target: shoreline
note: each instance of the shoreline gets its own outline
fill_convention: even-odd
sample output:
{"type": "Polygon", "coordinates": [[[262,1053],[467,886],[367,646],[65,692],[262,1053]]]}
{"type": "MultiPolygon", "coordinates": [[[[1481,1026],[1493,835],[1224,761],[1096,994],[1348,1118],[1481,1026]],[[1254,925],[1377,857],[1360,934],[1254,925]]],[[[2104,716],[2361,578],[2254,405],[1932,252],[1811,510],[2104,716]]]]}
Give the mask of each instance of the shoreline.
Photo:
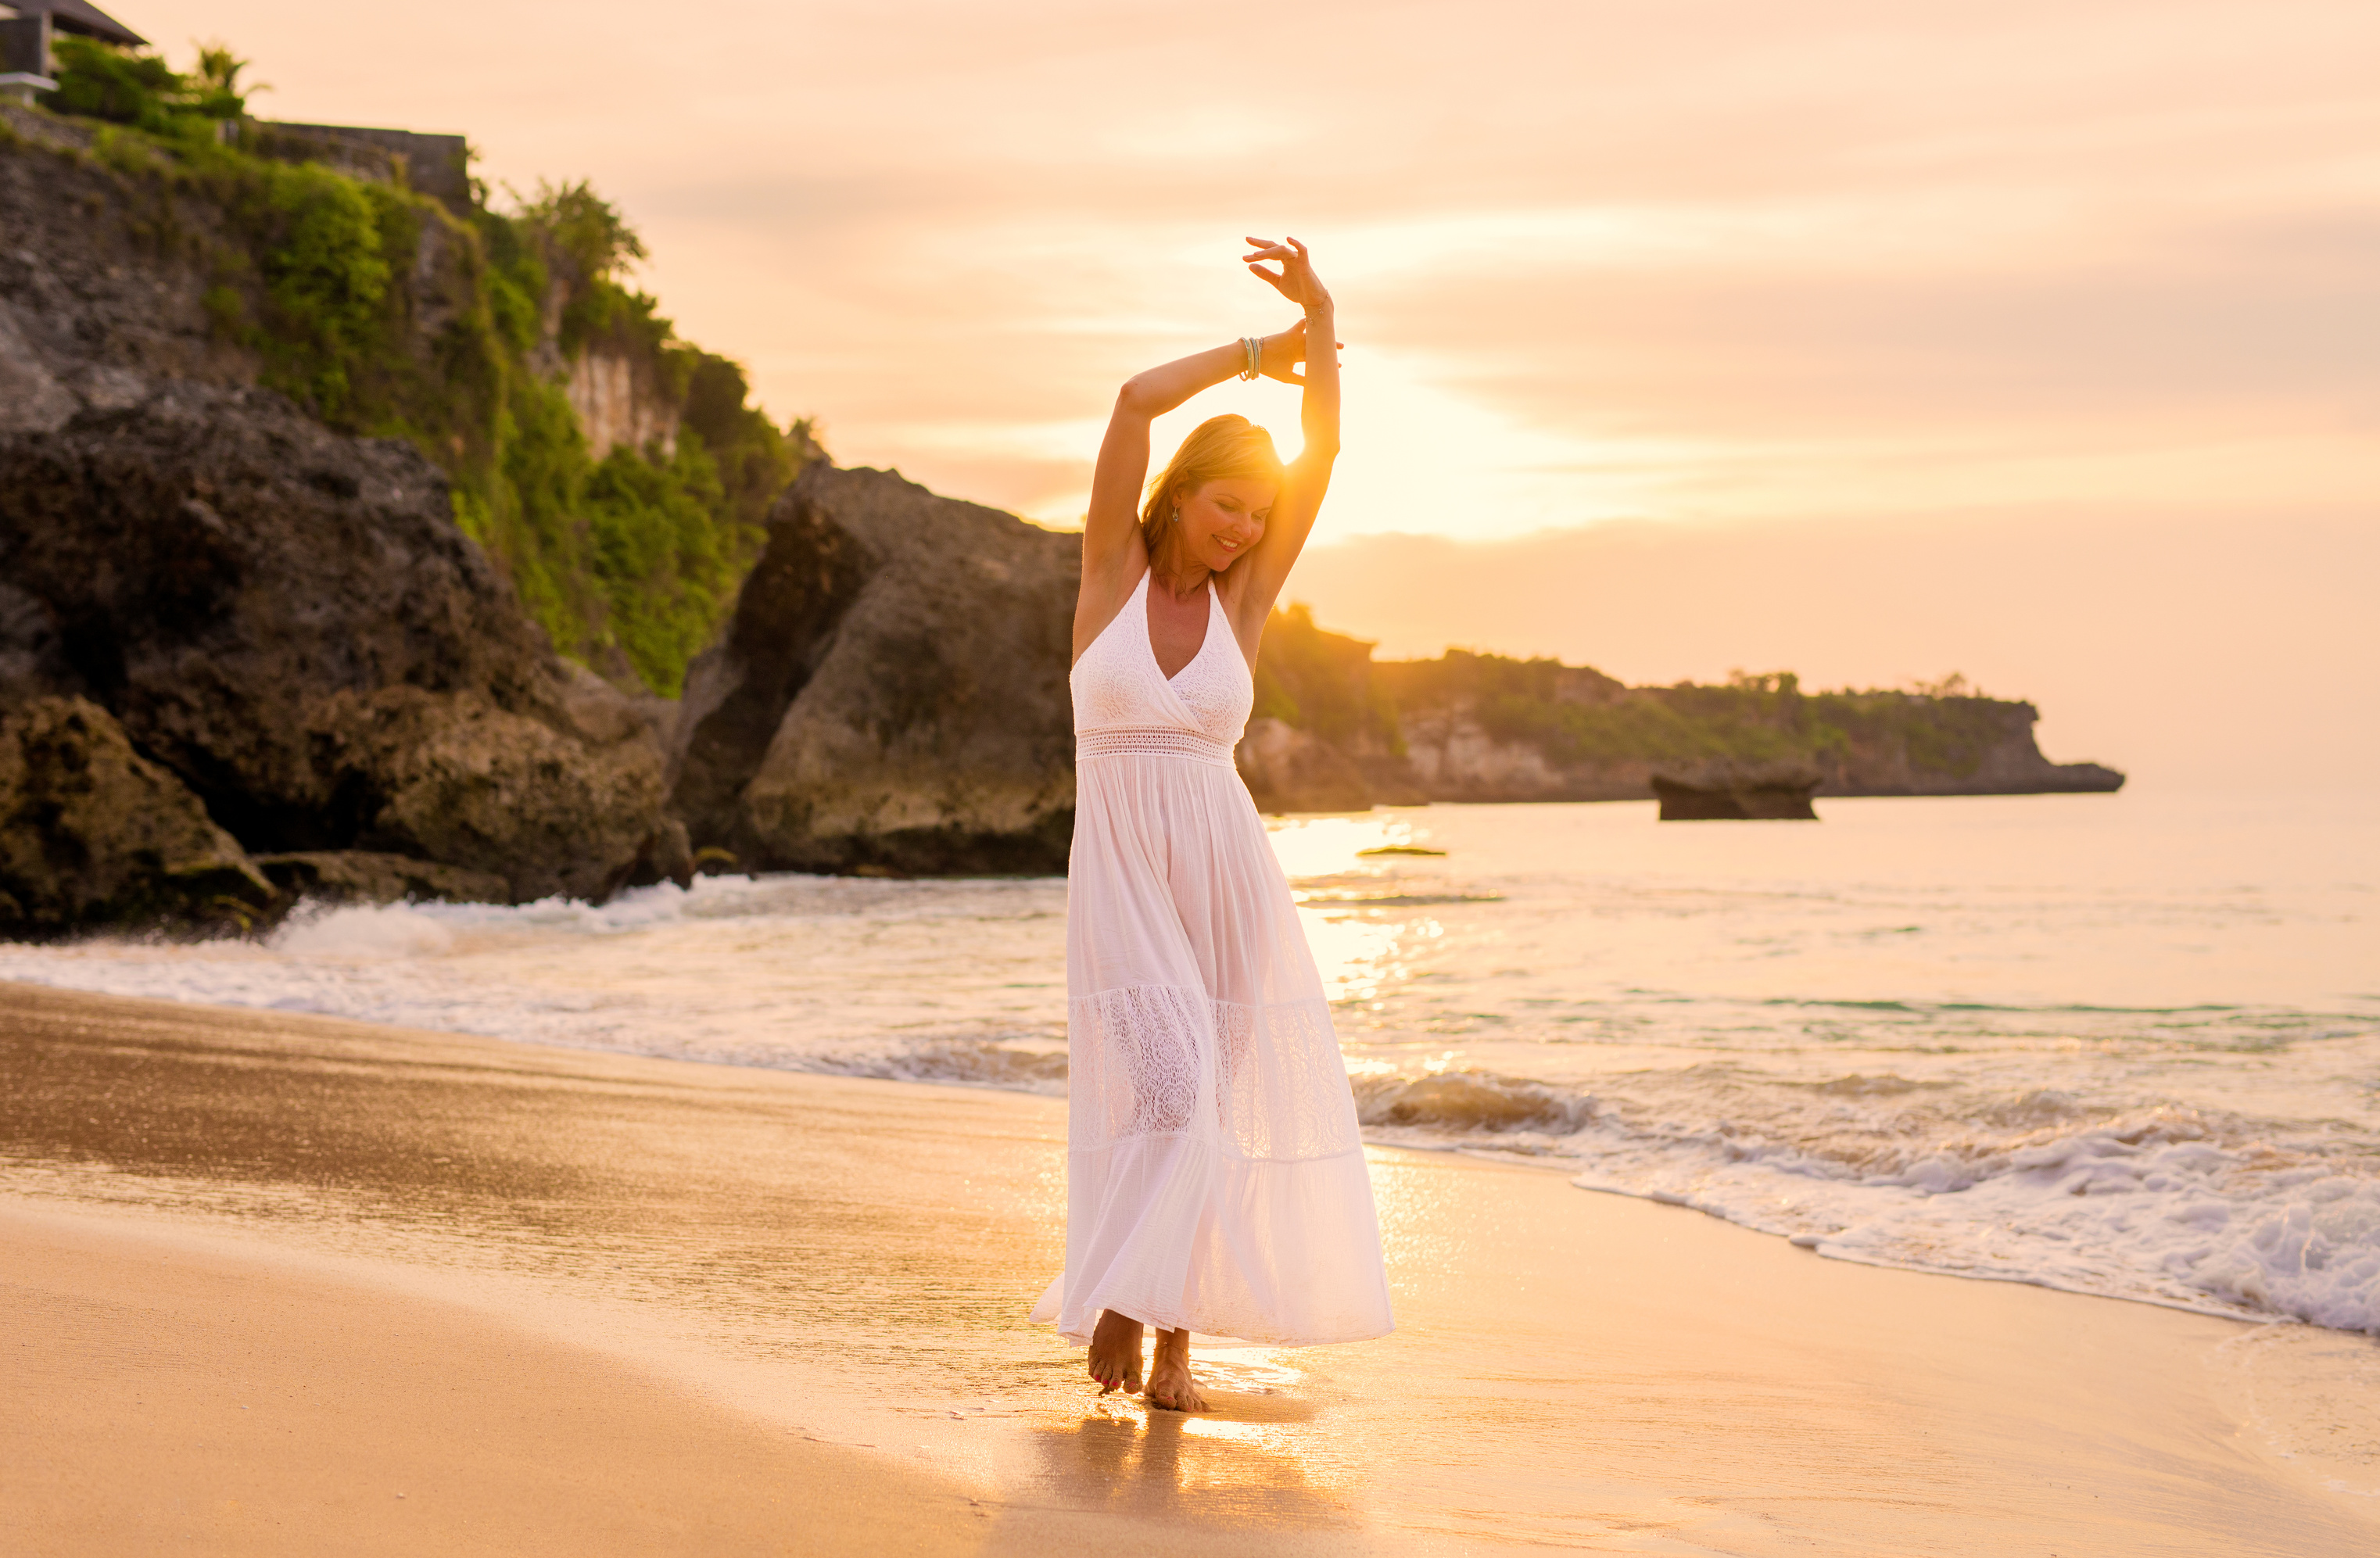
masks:
{"type": "Polygon", "coordinates": [[[1670,1552],[2101,1551],[2345,1555],[2380,1542],[2380,1500],[2350,1492],[2371,1424],[2367,1338],[2247,1324],[2139,1304],[1814,1258],[1777,1238],[1645,1199],[1577,1193],[1563,1175],[1442,1153],[1369,1148],[1402,1329],[1380,1342],[1327,1349],[1202,1348],[1218,1413],[1184,1419],[1092,1394],[1075,1352],[1022,1319],[1062,1247],[1063,1103],[1026,1094],[747,1069],[0,984],[0,1295],[34,1315],[27,1272],[55,1272],[77,1322],[18,1325],[5,1534],[18,1551],[109,1552],[78,1510],[210,1509],[201,1492],[245,1477],[295,1551],[376,1550],[385,1510],[314,1494],[370,1465],[450,1466],[443,1509],[498,1522],[566,1485],[610,1530],[665,1533],[700,1502],[724,1552],[772,1530],[801,1551],[1026,1551],[1120,1537],[1172,1550],[1384,1552],[1538,1544],[1670,1552]],[[207,1317],[243,1306],[282,1316],[273,1352],[309,1407],[303,1457],[203,1431],[199,1398],[237,1382],[238,1359],[207,1350],[207,1317]],[[430,1336],[456,1359],[518,1359],[519,1414],[476,1429],[496,1472],[452,1467],[418,1359],[430,1336]],[[144,1416],[88,1407],[103,1364],[122,1389],[187,1375],[187,1400],[144,1416]],[[833,1527],[838,1492],[866,1485],[910,1525],[833,1527]],[[545,1434],[535,1405],[567,1398],[571,1423],[636,1419],[638,1431],[545,1434]],[[686,1449],[686,1474],[640,1468],[650,1443],[686,1449]],[[767,1468],[707,1478],[702,1464],[767,1468]]]}
{"type": "MultiPolygon", "coordinates": [[[[2367,1335],[2355,1320],[2326,1320],[2284,1305],[2260,1310],[2246,1301],[2229,1301],[2215,1292],[2177,1292],[2169,1284],[2162,1293],[2140,1281],[2140,1269],[2118,1274],[2131,1279],[2131,1285],[2092,1285],[2029,1270],[1989,1270],[1968,1261],[1911,1261],[1797,1229],[1792,1224],[1767,1221],[1757,1205],[1749,1216],[1741,1193],[1728,1203],[1713,1203],[1693,1190],[1674,1190],[1655,1178],[1637,1186],[1595,1173],[1597,1159],[1592,1152],[1547,1152],[1535,1146],[1501,1146],[1493,1134],[1466,1137],[1456,1124],[1440,1134],[1428,1128],[1415,1129],[1391,1120],[1364,1127],[1366,1143],[1397,1152],[1449,1153],[1560,1173],[1577,1189],[1681,1208],[1773,1239],[1785,1239],[1831,1261],[1982,1282],[2006,1282],[2082,1297],[2094,1297],[2258,1325],[2273,1322],[2299,1322],[2353,1335],[2367,1335]]],[[[846,1080],[881,1080],[906,1087],[910,1084],[1049,1099],[1064,1099],[1062,1079],[1053,1093],[1044,1070],[1036,1070],[1036,1081],[986,1080],[981,1076],[884,1067],[882,1070],[782,1063],[732,1054],[698,1054],[643,1046],[596,1045],[544,1033],[499,1033],[490,1028],[444,1028],[420,1030],[500,1045],[519,1045],[559,1054],[601,1054],[604,1057],[637,1057],[672,1063],[846,1080]]],[[[249,1000],[220,991],[211,995],[150,995],[138,989],[96,987],[79,983],[49,983],[39,975],[12,975],[0,970],[0,988],[13,981],[36,989],[55,989],[113,999],[157,999],[195,1011],[241,1011],[311,1016],[404,1033],[413,1027],[402,1018],[381,1010],[342,1017],[337,1009],[264,999],[265,991],[249,1000]]],[[[1522,1088],[1592,1092],[1593,1080],[1538,1080],[1524,1073],[1503,1073],[1484,1079],[1494,1085],[1515,1077],[1522,1088]]],[[[413,907],[392,904],[358,913],[405,913],[413,907]]],[[[1037,1061],[1048,1048],[1042,1034],[1032,1034],[1043,1046],[1029,1056],[1037,1061]]],[[[1000,1056],[1001,1063],[1014,1063],[1021,1050],[1000,1056]]],[[[980,877],[979,883],[1007,883],[1007,877],[980,877]]],[[[831,877],[802,877],[799,873],[784,873],[800,880],[834,880],[831,877]]],[[[1828,1190],[1842,1190],[1847,1181],[1825,1182],[1828,1190]]],[[[1845,1226],[1862,1218],[1841,1218],[1845,1226]]],[[[489,906],[461,906],[465,909],[485,909],[489,906]]],[[[2269,1211],[2251,1205],[2248,1211],[2269,1211]]],[[[990,1049],[994,1042],[979,1042],[990,1049]]]]}

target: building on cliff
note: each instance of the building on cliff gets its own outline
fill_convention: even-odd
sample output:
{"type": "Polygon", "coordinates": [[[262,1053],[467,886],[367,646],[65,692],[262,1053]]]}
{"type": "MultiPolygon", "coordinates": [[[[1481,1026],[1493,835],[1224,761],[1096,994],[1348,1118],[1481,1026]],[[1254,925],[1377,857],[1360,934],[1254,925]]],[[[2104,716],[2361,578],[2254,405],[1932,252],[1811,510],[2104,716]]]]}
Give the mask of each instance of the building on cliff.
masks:
{"type": "MultiPolygon", "coordinates": [[[[382,128],[243,119],[221,127],[225,139],[238,139],[246,151],[284,161],[322,163],[353,176],[403,185],[437,199],[459,218],[468,219],[473,199],[468,168],[469,151],[465,136],[382,128]]],[[[14,5],[0,5],[0,91],[28,104],[59,87],[53,41],[60,33],[82,37],[123,50],[145,49],[149,41],[84,0],[23,0],[14,5]]]]}
{"type": "Polygon", "coordinates": [[[468,219],[472,210],[468,143],[465,136],[382,128],[250,120],[239,126],[241,149],[280,161],[319,163],[359,178],[402,185],[438,200],[458,218],[468,219]]]}
{"type": "Polygon", "coordinates": [[[20,4],[0,6],[0,93],[30,104],[38,93],[56,90],[51,45],[54,33],[63,32],[83,36],[121,47],[144,47],[147,41],[84,0],[25,0],[20,4]]]}

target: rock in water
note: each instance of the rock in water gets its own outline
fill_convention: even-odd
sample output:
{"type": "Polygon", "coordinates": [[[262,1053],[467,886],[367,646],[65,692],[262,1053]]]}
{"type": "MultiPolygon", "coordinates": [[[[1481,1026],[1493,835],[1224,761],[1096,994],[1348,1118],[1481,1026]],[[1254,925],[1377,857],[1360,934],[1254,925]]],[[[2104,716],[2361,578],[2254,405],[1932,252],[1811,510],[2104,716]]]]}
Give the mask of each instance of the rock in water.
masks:
{"type": "Polygon", "coordinates": [[[0,719],[0,936],[15,939],[103,927],[246,929],[273,903],[275,889],[178,779],[137,754],[115,719],[83,698],[36,698],[0,719]]]}
{"type": "Polygon", "coordinates": [[[698,850],[725,851],[741,868],[923,873],[1048,873],[1062,871],[1071,839],[1074,798],[1068,630],[1079,579],[1079,541],[986,507],[941,497],[890,472],[810,465],[781,499],[770,515],[768,548],[743,588],[723,638],[690,667],[671,762],[671,803],[698,850]]]}
{"type": "Polygon", "coordinates": [[[1763,763],[1714,759],[1688,765],[1662,765],[1651,775],[1650,785],[1659,801],[1659,820],[1816,820],[1811,798],[1823,778],[1813,766],[1792,762],[1763,763]]]}
{"type": "Polygon", "coordinates": [[[493,876],[516,901],[555,894],[601,898],[624,880],[658,877],[684,850],[662,817],[661,753],[646,722],[620,694],[561,661],[479,548],[456,527],[443,476],[407,443],[335,436],[271,393],[170,382],[128,409],[84,411],[62,428],[0,437],[0,699],[77,694],[108,708],[138,751],[179,779],[239,842],[257,853],[360,850],[395,853],[493,876]]]}

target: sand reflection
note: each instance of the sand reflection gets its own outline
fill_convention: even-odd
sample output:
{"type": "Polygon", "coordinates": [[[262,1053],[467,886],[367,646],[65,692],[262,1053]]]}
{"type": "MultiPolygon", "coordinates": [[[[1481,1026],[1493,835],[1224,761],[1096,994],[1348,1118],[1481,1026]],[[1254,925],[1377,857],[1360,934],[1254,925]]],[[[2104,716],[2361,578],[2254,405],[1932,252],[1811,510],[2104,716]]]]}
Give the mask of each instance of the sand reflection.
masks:
{"type": "Polygon", "coordinates": [[[1184,1519],[1244,1528],[1252,1540],[1263,1530],[1294,1545],[1297,1534],[1327,1530],[1343,1534],[1363,1524],[1364,1479],[1328,1409],[1331,1394],[1299,1368],[1297,1354],[1269,1347],[1201,1344],[1193,1356],[1212,1410],[1188,1415],[1149,1409],[1141,1402],[1116,1396],[1035,1415],[1029,1453],[1007,1476],[1016,1504],[1163,1523],[1184,1519]]]}
{"type": "MultiPolygon", "coordinates": [[[[1246,1526],[1279,1534],[1325,1528],[1349,1531],[1362,1523],[1346,1496],[1344,1467],[1334,1455],[1317,1454],[1316,1435],[1282,1431],[1311,1420],[1316,1408],[1294,1399],[1209,1390],[1215,1411],[1193,1416],[1126,1407],[1038,1425],[1033,1435],[1034,1460],[1024,1475],[1033,1486],[1019,1504],[1048,1498],[1071,1511],[1163,1523],[1191,1518],[1200,1525],[1246,1526]]],[[[994,1552],[1004,1545],[995,1531],[994,1552]]]]}

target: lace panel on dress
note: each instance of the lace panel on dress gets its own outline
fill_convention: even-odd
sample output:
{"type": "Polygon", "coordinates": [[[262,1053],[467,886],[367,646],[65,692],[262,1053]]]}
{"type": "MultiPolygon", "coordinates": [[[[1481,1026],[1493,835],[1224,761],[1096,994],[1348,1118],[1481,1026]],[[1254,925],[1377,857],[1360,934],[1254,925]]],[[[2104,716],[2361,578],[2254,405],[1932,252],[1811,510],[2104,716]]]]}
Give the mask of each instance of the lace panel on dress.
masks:
{"type": "Polygon", "coordinates": [[[1227,767],[1235,766],[1232,745],[1199,733],[1171,727],[1115,727],[1084,732],[1077,737],[1076,758],[1135,755],[1183,756],[1227,767]]]}
{"type": "Polygon", "coordinates": [[[1165,985],[1138,985],[1111,990],[1071,1003],[1069,1043],[1070,1140],[1074,1145],[1090,1145],[1135,1135],[1178,1133],[1189,1129],[1196,1107],[1208,1003],[1203,994],[1165,985]]]}
{"type": "Polygon", "coordinates": [[[1308,1159],[1342,1153],[1361,1144],[1352,1094],[1332,1036],[1327,1004],[1319,999],[1261,1007],[1211,1000],[1202,992],[1160,985],[1134,985],[1108,991],[1070,1003],[1070,1141],[1080,1149],[1137,1135],[1189,1131],[1197,1107],[1204,1057],[1214,1055],[1212,1128],[1221,1151],[1242,1159],[1308,1159]]]}
{"type": "Polygon", "coordinates": [[[1316,999],[1260,1007],[1219,1001],[1212,1004],[1219,1044],[1218,1110],[1226,1142],[1246,1158],[1295,1159],[1331,1155],[1361,1144],[1354,1101],[1325,1000],[1316,999]]]}

